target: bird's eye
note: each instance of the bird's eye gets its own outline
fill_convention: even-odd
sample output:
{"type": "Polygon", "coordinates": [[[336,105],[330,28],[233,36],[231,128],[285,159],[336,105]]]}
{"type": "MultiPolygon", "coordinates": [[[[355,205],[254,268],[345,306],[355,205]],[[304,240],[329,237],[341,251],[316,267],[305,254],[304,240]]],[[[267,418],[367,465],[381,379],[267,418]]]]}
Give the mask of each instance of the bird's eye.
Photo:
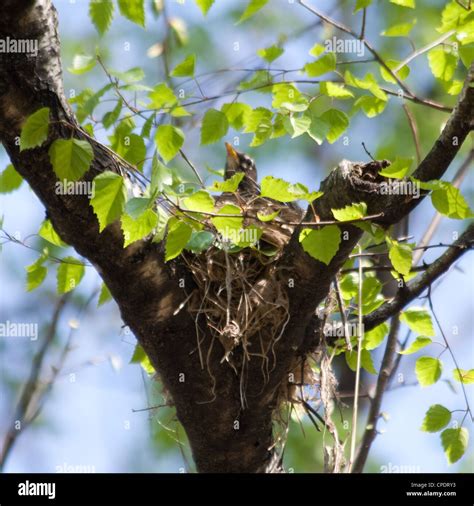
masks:
{"type": "Polygon", "coordinates": [[[242,162],[241,165],[242,168],[244,169],[248,169],[249,167],[249,166],[246,162],[242,162]]]}

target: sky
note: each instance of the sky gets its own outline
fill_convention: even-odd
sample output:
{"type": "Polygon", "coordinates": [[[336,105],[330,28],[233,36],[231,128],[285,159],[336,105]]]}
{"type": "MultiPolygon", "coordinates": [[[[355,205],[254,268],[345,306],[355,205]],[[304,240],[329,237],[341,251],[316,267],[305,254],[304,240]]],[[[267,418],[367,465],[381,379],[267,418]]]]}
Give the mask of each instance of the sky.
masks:
{"type": "MultiPolygon", "coordinates": [[[[6,472],[54,472],[79,466],[98,472],[123,472],[132,471],[181,472],[185,466],[170,433],[169,445],[161,445],[158,452],[149,449],[150,411],[132,412],[149,406],[148,384],[140,367],[129,363],[136,339],[124,328],[115,302],[95,310],[95,302],[72,334],[73,348],[38,422],[21,436],[5,468],[6,472]]],[[[454,367],[446,352],[443,358],[446,364],[442,380],[425,390],[415,384],[414,361],[417,355],[404,358],[400,369],[407,385],[386,393],[383,408],[388,417],[380,422],[381,432],[373,446],[372,456],[379,466],[405,466],[415,472],[454,472],[473,469],[472,439],[469,445],[469,457],[454,465],[448,466],[440,446],[439,435],[420,432],[419,427],[428,407],[440,401],[450,409],[463,409],[464,403],[459,387],[455,394],[446,380],[454,367]]],[[[267,151],[258,164],[260,177],[270,174],[306,184],[312,189],[317,189],[319,182],[340,159],[366,159],[361,147],[362,140],[376,147],[384,135],[384,128],[395,115],[397,105],[394,100],[381,119],[355,121],[350,128],[350,145],[345,147],[340,141],[321,150],[298,151],[299,143],[282,140],[275,158],[267,151]]],[[[467,254],[435,285],[433,300],[437,315],[450,340],[452,348],[461,368],[470,369],[473,362],[473,310],[474,291],[472,254],[467,254]],[[458,335],[452,335],[455,327],[459,330],[458,335]]],[[[49,291],[41,296],[24,292],[24,267],[36,259],[37,253],[18,245],[6,244],[1,254],[0,275],[1,321],[47,321],[53,309],[54,276],[49,276],[46,282],[49,291]]],[[[227,7],[221,3],[214,7],[205,22],[190,0],[183,5],[171,0],[169,6],[170,15],[181,16],[192,26],[201,22],[204,29],[212,22],[212,36],[216,50],[229,46],[229,66],[244,61],[246,65],[255,65],[255,43],[263,47],[276,41],[274,35],[265,41],[254,27],[249,35],[241,26],[219,25],[218,18],[227,7]],[[240,42],[239,54],[233,54],[231,48],[236,39],[240,42]]],[[[156,42],[160,21],[153,21],[146,35],[140,38],[136,36],[138,28],[123,19],[115,19],[106,40],[113,65],[121,71],[143,62],[153,84],[153,70],[156,60],[147,60],[145,49],[156,42]],[[130,41],[130,51],[123,51],[123,41],[130,41]]],[[[74,50],[93,48],[98,39],[87,15],[87,1],[55,1],[58,10],[60,34],[63,42],[63,68],[69,67],[74,50]]],[[[4,228],[11,233],[19,232],[24,237],[36,233],[44,217],[43,207],[28,187],[24,184],[18,192],[0,197],[0,214],[5,216],[4,228]]],[[[12,400],[2,385],[11,380],[20,381],[26,376],[29,366],[25,361],[39,343],[28,341],[0,343],[0,392],[6,392],[0,399],[0,439],[11,416],[12,400]]],[[[197,165],[202,168],[208,163],[216,169],[222,166],[224,153],[221,146],[197,148],[197,136],[190,132],[186,141],[197,165]]],[[[310,34],[289,43],[279,65],[296,68],[317,35],[310,34]]],[[[418,239],[434,213],[430,203],[425,201],[416,211],[411,221],[412,234],[418,239]]],[[[80,91],[84,85],[98,86],[98,78],[105,85],[104,77],[74,76],[65,71],[65,89],[80,91]]],[[[459,223],[444,220],[432,242],[452,242],[452,232],[458,229],[459,223]]],[[[416,62],[415,68],[417,91],[427,91],[430,77],[425,64],[416,62]]],[[[97,275],[89,269],[80,289],[86,294],[100,285],[97,275]]],[[[308,15],[291,7],[288,32],[308,15]]],[[[463,192],[472,203],[474,180],[472,170],[463,184],[463,192]]],[[[77,309],[70,309],[60,325],[64,336],[69,332],[68,321],[77,317],[77,309]]],[[[330,12],[333,1],[317,2],[322,11],[330,12]]],[[[430,250],[425,257],[426,261],[432,261],[443,250],[430,250]]],[[[459,167],[460,160],[455,160],[447,175],[448,180],[459,167]]],[[[5,153],[0,149],[0,170],[8,164],[5,153]]],[[[213,68],[214,60],[203,57],[203,68],[213,68]]],[[[432,344],[428,350],[433,356],[441,349],[432,344]]],[[[467,387],[471,406],[473,402],[472,387],[467,387]]],[[[369,28],[368,37],[376,36],[377,30],[369,28]]],[[[284,1],[272,0],[281,9],[284,1]]],[[[211,79],[208,84],[210,91],[215,84],[211,79]]],[[[380,362],[380,356],[376,356],[376,369],[380,362]]],[[[278,15],[277,9],[267,15],[278,15]]],[[[435,340],[442,340],[438,331],[435,340]]],[[[236,9],[243,3],[235,1],[236,9]]],[[[374,385],[374,377],[367,384],[374,385]]]]}

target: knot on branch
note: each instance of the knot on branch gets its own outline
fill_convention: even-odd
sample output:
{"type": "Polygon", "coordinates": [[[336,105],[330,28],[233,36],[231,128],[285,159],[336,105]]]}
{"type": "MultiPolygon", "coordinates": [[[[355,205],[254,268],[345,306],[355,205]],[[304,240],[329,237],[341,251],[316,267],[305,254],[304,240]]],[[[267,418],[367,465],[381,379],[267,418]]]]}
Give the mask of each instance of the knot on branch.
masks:
{"type": "Polygon", "coordinates": [[[416,183],[407,179],[392,179],[379,173],[384,169],[391,166],[391,161],[385,160],[374,160],[367,163],[363,162],[354,162],[347,160],[342,160],[338,165],[321,184],[321,188],[326,198],[316,201],[316,207],[319,215],[324,219],[333,219],[331,209],[337,209],[342,208],[352,203],[363,202],[367,203],[367,211],[368,215],[383,213],[383,217],[373,220],[382,223],[391,223],[399,205],[420,197],[428,193],[419,189],[416,183]]]}

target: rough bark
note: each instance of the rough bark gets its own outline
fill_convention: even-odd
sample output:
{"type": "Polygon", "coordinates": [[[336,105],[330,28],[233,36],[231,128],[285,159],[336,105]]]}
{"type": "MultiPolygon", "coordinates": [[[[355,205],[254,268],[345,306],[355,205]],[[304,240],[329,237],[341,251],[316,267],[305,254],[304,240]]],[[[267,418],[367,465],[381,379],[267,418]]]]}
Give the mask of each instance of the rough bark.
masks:
{"type": "MultiPolygon", "coordinates": [[[[288,290],[290,301],[290,319],[282,336],[275,347],[275,366],[267,383],[263,383],[258,361],[250,362],[247,381],[248,406],[242,410],[238,377],[226,363],[221,363],[222,352],[215,343],[209,354],[209,363],[215,377],[215,395],[211,395],[213,383],[207,370],[201,368],[196,355],[196,324],[206,331],[203,322],[196,321],[184,309],[176,315],[176,310],[195,287],[192,277],[179,260],[164,264],[162,245],[142,240],[124,248],[122,233],[117,223],[108,226],[102,233],[86,197],[57,195],[54,190],[55,178],[47,153],[50,143],[57,138],[70,137],[71,131],[60,120],[74,126],[76,138],[85,138],[63,94],[56,12],[50,0],[9,0],[4,3],[0,20],[0,38],[38,39],[40,51],[37,57],[24,54],[0,54],[0,138],[18,172],[24,177],[43,204],[55,228],[63,239],[94,265],[106,283],[119,307],[124,321],[134,332],[158,372],[176,407],[177,415],[188,435],[196,464],[199,472],[267,472],[281,469],[273,450],[272,421],[278,402],[279,385],[284,382],[292,364],[314,346],[313,320],[316,306],[327,296],[332,280],[358,241],[362,232],[356,226],[343,226],[344,238],[338,252],[328,266],[309,257],[298,244],[298,227],[279,262],[294,283],[288,290]],[[18,141],[24,119],[44,105],[51,108],[53,122],[48,141],[39,148],[19,152],[18,141]],[[185,288],[180,288],[179,279],[185,279],[185,288]]],[[[380,179],[369,177],[373,168],[370,163],[365,174],[349,162],[342,162],[321,185],[325,195],[316,201],[316,210],[323,221],[333,219],[330,209],[361,201],[367,202],[369,213],[386,213],[378,221],[385,226],[397,222],[420,201],[402,201],[400,197],[383,198],[377,190],[380,179]]],[[[445,172],[472,126],[472,112],[474,108],[473,67],[458,105],[440,137],[414,175],[423,180],[438,178],[445,172]],[[452,142],[454,135],[459,139],[457,144],[452,142]]],[[[86,179],[91,179],[104,170],[123,171],[119,161],[100,143],[91,140],[95,157],[86,179]]]]}

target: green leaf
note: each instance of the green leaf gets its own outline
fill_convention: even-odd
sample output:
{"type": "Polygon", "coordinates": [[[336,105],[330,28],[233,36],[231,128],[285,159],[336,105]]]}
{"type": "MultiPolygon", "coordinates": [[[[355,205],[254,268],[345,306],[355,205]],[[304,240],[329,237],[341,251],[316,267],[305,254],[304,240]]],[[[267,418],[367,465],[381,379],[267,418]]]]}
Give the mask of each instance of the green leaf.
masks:
{"type": "Polygon", "coordinates": [[[101,306],[112,299],[111,293],[105,283],[103,282],[101,286],[101,288],[100,292],[97,306],[99,307],[101,306]]]}
{"type": "Polygon", "coordinates": [[[458,48],[460,58],[465,67],[468,69],[474,60],[474,44],[471,44],[461,47],[458,48]]]}
{"type": "Polygon", "coordinates": [[[279,215],[280,211],[281,210],[277,210],[277,211],[268,214],[260,213],[262,212],[257,212],[257,216],[260,221],[265,222],[269,222],[271,221],[279,215]]]}
{"type": "Polygon", "coordinates": [[[27,274],[27,278],[26,291],[32,291],[39,287],[43,282],[46,277],[47,273],[47,268],[42,265],[45,259],[44,256],[40,256],[34,263],[29,266],[25,267],[27,274]]]}
{"type": "Polygon", "coordinates": [[[311,124],[311,118],[307,116],[296,116],[293,115],[289,116],[284,116],[283,122],[285,129],[288,133],[293,138],[300,136],[307,132],[311,124]]]}
{"type": "Polygon", "coordinates": [[[345,83],[349,86],[370,91],[374,96],[381,100],[387,101],[388,99],[387,94],[381,89],[372,73],[368,73],[364,78],[358,78],[351,73],[351,72],[347,70],[344,75],[345,83]]]}
{"type": "Polygon", "coordinates": [[[148,356],[145,352],[140,344],[137,344],[135,348],[134,353],[129,363],[135,363],[140,365],[146,373],[153,376],[156,372],[148,356]]]}
{"type": "Polygon", "coordinates": [[[147,209],[136,218],[133,217],[127,214],[123,214],[121,218],[121,226],[124,237],[124,248],[133,243],[151,234],[157,225],[158,221],[158,215],[151,209],[147,209]]]}
{"type": "Polygon", "coordinates": [[[394,4],[404,7],[415,9],[415,0],[390,0],[391,3],[394,4]]]}
{"type": "Polygon", "coordinates": [[[196,0],[196,2],[198,6],[202,12],[204,16],[206,16],[209,10],[213,4],[214,4],[215,0],[196,0]]]}
{"type": "Polygon", "coordinates": [[[93,149],[89,142],[73,138],[71,139],[57,139],[51,145],[48,152],[53,169],[59,180],[78,181],[87,172],[94,157],[93,149]]]}
{"type": "Polygon", "coordinates": [[[22,177],[16,170],[12,164],[9,164],[5,169],[0,175],[0,193],[6,194],[12,192],[20,187],[23,181],[22,177]]]}
{"type": "Polygon", "coordinates": [[[154,199],[146,197],[134,197],[127,201],[125,207],[125,213],[128,214],[131,218],[136,219],[144,213],[147,209],[151,208],[154,204],[154,199]]]}
{"type": "Polygon", "coordinates": [[[64,294],[74,289],[79,284],[85,273],[85,268],[82,262],[73,257],[65,257],[59,265],[57,269],[57,290],[58,294],[64,294]]]}
{"type": "Polygon", "coordinates": [[[113,18],[114,12],[114,4],[112,0],[90,0],[89,7],[89,15],[92,22],[101,36],[105,34],[110,27],[113,18]]]}
{"type": "Polygon", "coordinates": [[[171,108],[178,103],[178,99],[171,88],[169,88],[167,84],[163,83],[158,83],[148,95],[151,101],[148,108],[154,109],[171,108]]]}
{"type": "Polygon", "coordinates": [[[380,35],[388,37],[404,37],[408,36],[411,31],[416,23],[416,19],[412,22],[402,23],[393,25],[380,33],[380,35]]]}
{"type": "Polygon", "coordinates": [[[222,106],[222,111],[226,116],[228,120],[230,126],[236,130],[240,130],[243,126],[244,122],[244,115],[252,111],[252,108],[247,104],[236,102],[231,103],[227,103],[222,106]]]}
{"type": "MultiPolygon", "coordinates": [[[[281,202],[292,202],[296,200],[305,198],[309,195],[308,190],[304,185],[298,184],[292,184],[282,179],[271,176],[267,176],[262,180],[261,187],[261,196],[269,198],[281,202]]],[[[313,198],[316,198],[322,194],[319,194],[313,198]]]]}
{"type": "Polygon", "coordinates": [[[211,218],[211,221],[219,233],[224,239],[231,240],[237,238],[243,226],[243,217],[240,217],[241,213],[241,209],[238,207],[231,204],[226,204],[218,212],[218,214],[239,215],[235,217],[215,217],[211,218]]]}
{"type": "Polygon", "coordinates": [[[211,187],[209,187],[210,190],[218,192],[230,192],[232,193],[236,191],[239,185],[245,176],[246,175],[242,172],[235,174],[230,178],[222,182],[214,181],[211,187]]]}
{"type": "Polygon", "coordinates": [[[108,225],[112,223],[120,217],[124,210],[127,193],[123,177],[111,171],[107,171],[94,178],[94,195],[91,199],[91,204],[98,219],[99,223],[99,233],[108,225]]]}
{"type": "Polygon", "coordinates": [[[424,336],[433,337],[435,334],[430,314],[425,308],[419,307],[412,307],[400,313],[400,321],[408,325],[409,328],[415,332],[424,336]]]}
{"type": "Polygon", "coordinates": [[[257,54],[265,60],[270,63],[272,62],[282,55],[284,51],[282,48],[276,45],[273,45],[267,48],[257,50],[257,54]]]}
{"type": "Polygon", "coordinates": [[[446,216],[453,219],[464,219],[474,216],[468,204],[459,190],[459,189],[452,185],[451,183],[443,181],[431,195],[432,204],[437,210],[437,211],[446,216]]]}
{"type": "Polygon", "coordinates": [[[442,371],[442,364],[440,360],[433,357],[425,356],[417,359],[415,368],[415,372],[419,383],[423,387],[429,386],[437,382],[441,375],[442,371]]]}
{"type": "Polygon", "coordinates": [[[257,12],[264,7],[268,0],[250,0],[245,10],[238,21],[237,24],[239,24],[253,16],[257,12]]]}
{"type": "Polygon", "coordinates": [[[184,142],[184,133],[177,127],[170,125],[160,125],[157,129],[155,137],[155,143],[160,154],[166,163],[174,158],[181,148],[184,142]]]}
{"type": "Polygon", "coordinates": [[[144,80],[145,76],[144,70],[140,67],[133,67],[124,72],[117,71],[113,71],[109,70],[109,73],[114,76],[128,84],[134,83],[144,80]]]}
{"type": "Polygon", "coordinates": [[[336,57],[335,53],[331,52],[322,56],[316,61],[305,64],[304,69],[308,76],[313,77],[317,77],[319,76],[335,70],[336,68],[336,57]]]}
{"type": "Polygon", "coordinates": [[[446,92],[447,93],[456,97],[462,90],[464,82],[456,79],[452,81],[444,81],[443,80],[442,85],[446,92]]]}
{"type": "Polygon", "coordinates": [[[456,381],[466,384],[470,384],[474,383],[474,369],[467,370],[459,369],[454,369],[453,372],[453,376],[456,381]]]}
{"type": "Polygon", "coordinates": [[[422,431],[434,433],[439,431],[448,425],[451,419],[451,413],[448,409],[443,406],[439,404],[431,405],[427,411],[421,427],[422,431]]]}
{"type": "Polygon", "coordinates": [[[451,1],[445,7],[442,13],[442,25],[436,30],[441,33],[445,33],[451,30],[456,30],[456,38],[463,44],[468,44],[474,41],[474,25],[472,11],[460,6],[461,2],[451,1]]]}
{"type": "Polygon", "coordinates": [[[48,219],[43,222],[38,233],[42,238],[54,245],[60,247],[65,247],[68,245],[62,241],[60,237],[55,230],[50,220],[48,219]]]}
{"type": "Polygon", "coordinates": [[[323,143],[330,131],[330,125],[325,121],[321,117],[311,113],[311,124],[307,132],[307,133],[319,146],[323,143]]]}
{"type": "Polygon", "coordinates": [[[409,274],[412,266],[413,248],[408,244],[400,243],[387,237],[387,242],[389,249],[389,258],[395,270],[399,273],[405,276],[409,274]]]}
{"type": "Polygon", "coordinates": [[[142,127],[141,134],[142,137],[148,139],[150,138],[151,130],[153,126],[154,122],[156,118],[156,114],[154,113],[149,116],[145,122],[142,127]]]}
{"type": "Polygon", "coordinates": [[[443,81],[449,81],[452,79],[458,63],[458,58],[455,54],[445,51],[443,47],[441,46],[433,49],[428,52],[428,57],[429,65],[433,75],[437,78],[443,81]]]}
{"type": "Polygon", "coordinates": [[[259,146],[269,139],[273,129],[272,120],[272,113],[267,108],[259,107],[244,115],[244,127],[245,125],[244,133],[254,132],[254,136],[250,145],[251,147],[259,146]]]}
{"type": "Polygon", "coordinates": [[[211,108],[205,113],[202,124],[201,131],[201,143],[202,145],[214,143],[219,140],[225,135],[226,135],[229,127],[229,123],[226,114],[218,110],[211,108]]]}
{"type": "Polygon", "coordinates": [[[368,118],[372,118],[380,114],[384,111],[387,104],[387,101],[379,99],[380,98],[365,95],[358,98],[354,103],[354,107],[360,107],[368,118]]]}
{"type": "Polygon", "coordinates": [[[354,97],[354,95],[351,91],[346,89],[344,85],[328,81],[326,82],[320,82],[320,92],[324,95],[335,98],[340,99],[349,99],[354,97]]]}
{"type": "Polygon", "coordinates": [[[322,114],[321,117],[322,120],[329,125],[329,131],[327,135],[327,139],[330,144],[333,144],[343,133],[347,129],[349,125],[349,119],[347,115],[343,112],[339,110],[335,109],[329,109],[322,114]]]}
{"type": "Polygon", "coordinates": [[[343,208],[339,209],[331,209],[332,212],[336,220],[341,221],[346,221],[359,219],[364,217],[367,213],[367,205],[364,201],[359,203],[355,203],[351,205],[348,205],[343,208]]]}
{"type": "Polygon", "coordinates": [[[300,91],[292,84],[288,83],[278,83],[272,86],[272,90],[273,94],[272,107],[276,109],[285,109],[292,112],[301,112],[306,110],[309,104],[308,99],[302,95],[300,91]]]}
{"type": "Polygon", "coordinates": [[[388,332],[389,328],[386,323],[381,323],[383,324],[379,325],[371,330],[364,333],[363,342],[363,348],[368,350],[372,350],[377,348],[383,341],[385,336],[388,332]]]}
{"type": "Polygon", "coordinates": [[[28,117],[22,127],[20,139],[20,151],[40,146],[45,142],[48,136],[49,122],[49,116],[50,110],[47,106],[39,109],[28,117]]]}
{"type": "Polygon", "coordinates": [[[174,217],[169,220],[168,232],[166,237],[165,254],[165,260],[166,262],[179,256],[191,237],[192,231],[191,227],[177,218],[174,217]]]}
{"type": "Polygon", "coordinates": [[[153,157],[152,164],[152,173],[151,177],[150,190],[151,194],[155,194],[155,193],[163,190],[164,186],[168,186],[173,183],[173,179],[172,175],[171,170],[167,167],[160,161],[156,153],[153,157]]]}
{"type": "MultiPolygon", "coordinates": [[[[382,77],[385,81],[395,84],[397,84],[397,82],[387,70],[383,66],[379,66],[379,70],[382,77]]],[[[396,72],[397,76],[402,80],[406,79],[410,73],[410,69],[408,65],[404,65],[398,72],[396,72]]],[[[384,61],[390,69],[395,70],[401,62],[391,59],[384,61]]]]}
{"type": "Polygon", "coordinates": [[[427,337],[424,337],[420,336],[415,339],[408,348],[398,352],[399,354],[406,355],[412,354],[432,343],[432,339],[427,337]]]}
{"type": "Polygon", "coordinates": [[[118,0],[118,4],[120,12],[124,17],[137,24],[145,28],[145,15],[144,0],[118,0]]]}
{"type": "Polygon", "coordinates": [[[263,128],[267,128],[271,130],[272,125],[271,123],[272,115],[271,111],[263,107],[259,107],[252,110],[245,114],[244,119],[244,133],[256,133],[263,128]]]}
{"type": "Polygon", "coordinates": [[[372,2],[372,0],[356,0],[356,4],[353,12],[355,13],[360,10],[369,6],[372,2]]]}
{"type": "Polygon", "coordinates": [[[388,178],[395,178],[400,179],[404,178],[407,173],[410,169],[413,162],[413,157],[407,158],[397,156],[394,161],[386,168],[379,171],[379,174],[384,176],[388,178]]]}
{"type": "Polygon", "coordinates": [[[255,72],[249,80],[241,82],[238,86],[237,90],[254,90],[258,92],[265,93],[270,92],[272,88],[272,77],[270,73],[266,70],[260,70],[255,72]]]}
{"type": "Polygon", "coordinates": [[[141,169],[145,160],[146,156],[146,148],[145,143],[142,137],[136,134],[131,134],[125,138],[125,151],[123,154],[123,158],[131,164],[136,166],[141,169]]]}
{"type": "Polygon", "coordinates": [[[442,445],[449,464],[452,464],[458,461],[464,454],[467,448],[469,439],[469,434],[466,428],[461,427],[453,429],[445,429],[441,434],[442,445]]]}
{"type": "Polygon", "coordinates": [[[191,54],[185,58],[182,62],[175,67],[171,73],[171,76],[176,77],[181,77],[194,76],[195,68],[195,54],[191,54]]]}
{"type": "Polygon", "coordinates": [[[214,233],[207,231],[199,231],[197,232],[193,232],[191,238],[186,245],[186,249],[191,251],[194,253],[200,253],[210,248],[214,242],[215,238],[214,233]]]}
{"type": "Polygon", "coordinates": [[[77,54],[73,57],[72,65],[67,70],[71,73],[75,75],[81,75],[88,72],[94,68],[96,63],[96,57],[92,56],[81,53],[77,54]]]}
{"type": "Polygon", "coordinates": [[[214,212],[215,203],[213,198],[207,191],[203,190],[199,190],[199,191],[184,199],[183,202],[184,209],[189,211],[209,213],[214,212]]]}
{"type": "Polygon", "coordinates": [[[110,128],[119,118],[122,111],[122,100],[118,100],[116,105],[112,110],[105,113],[102,119],[102,122],[105,128],[110,128]]]}
{"type": "Polygon", "coordinates": [[[315,43],[313,47],[310,49],[309,53],[310,55],[315,57],[316,58],[320,56],[326,50],[324,46],[318,43],[315,43]]]}
{"type": "Polygon", "coordinates": [[[348,273],[343,276],[340,283],[341,293],[345,300],[349,300],[356,296],[358,292],[358,273],[348,273]]]}
{"type": "MultiPolygon", "coordinates": [[[[377,374],[376,370],[373,363],[372,357],[369,351],[365,349],[361,349],[361,367],[371,374],[377,374]]],[[[352,371],[356,371],[357,365],[357,353],[356,349],[351,351],[346,351],[345,354],[346,361],[349,367],[352,371]]]]}
{"type": "Polygon", "coordinates": [[[307,229],[303,229],[300,235],[299,239],[305,252],[306,252],[312,257],[328,265],[337,252],[341,241],[341,231],[337,226],[332,225],[330,226],[326,226],[316,230],[307,229]]]}

